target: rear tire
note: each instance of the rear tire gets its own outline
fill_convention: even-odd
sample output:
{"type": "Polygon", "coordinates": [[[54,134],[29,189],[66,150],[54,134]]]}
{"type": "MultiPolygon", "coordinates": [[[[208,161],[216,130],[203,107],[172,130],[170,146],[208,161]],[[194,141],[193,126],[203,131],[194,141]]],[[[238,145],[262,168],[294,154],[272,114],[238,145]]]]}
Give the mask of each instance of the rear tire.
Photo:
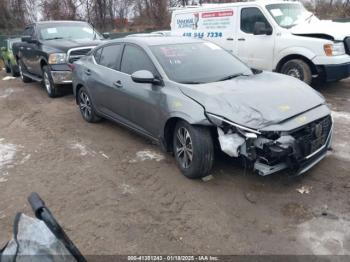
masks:
{"type": "Polygon", "coordinates": [[[188,123],[184,121],[179,121],[176,125],[175,130],[173,136],[173,150],[176,161],[182,173],[188,178],[192,179],[201,178],[207,176],[211,170],[214,162],[214,145],[212,137],[209,128],[204,127],[200,126],[193,126],[188,123]]]}
{"type": "Polygon", "coordinates": [[[43,78],[42,83],[47,93],[50,98],[55,98],[61,95],[60,92],[59,88],[54,84],[51,73],[50,68],[49,70],[48,66],[43,66],[43,78]]]}
{"type": "Polygon", "coordinates": [[[20,60],[18,60],[19,72],[21,78],[24,83],[28,83],[32,82],[32,79],[29,78],[23,75],[24,66],[22,61],[20,60]]]}
{"type": "Polygon", "coordinates": [[[5,69],[6,73],[11,73],[11,69],[5,64],[5,69]]]}
{"type": "Polygon", "coordinates": [[[86,88],[85,87],[81,87],[78,92],[77,96],[78,96],[77,100],[78,100],[79,107],[81,114],[85,121],[86,121],[90,123],[96,123],[100,121],[101,119],[102,118],[98,116],[92,103],[92,101],[90,96],[86,88]]]}
{"type": "Polygon", "coordinates": [[[15,66],[10,63],[12,62],[9,62],[10,72],[11,70],[11,75],[14,77],[18,77],[18,71],[17,71],[15,66]]]}
{"type": "Polygon", "coordinates": [[[280,71],[283,74],[289,75],[301,80],[310,85],[312,81],[312,72],[310,66],[304,61],[300,59],[292,59],[294,60],[287,61],[282,67],[280,71]]]}

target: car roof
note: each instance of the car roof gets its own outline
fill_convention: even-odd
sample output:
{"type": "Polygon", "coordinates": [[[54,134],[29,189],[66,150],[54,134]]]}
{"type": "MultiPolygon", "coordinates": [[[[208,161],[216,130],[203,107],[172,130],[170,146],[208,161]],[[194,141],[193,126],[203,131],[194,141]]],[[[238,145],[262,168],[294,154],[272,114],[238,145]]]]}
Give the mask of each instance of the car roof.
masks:
{"type": "Polygon", "coordinates": [[[161,36],[156,36],[152,35],[154,36],[148,36],[132,37],[120,38],[115,40],[111,40],[110,43],[113,42],[126,42],[149,46],[161,45],[176,44],[197,43],[205,42],[203,40],[195,39],[196,38],[183,37],[171,36],[167,37],[161,36]]]}
{"type": "Polygon", "coordinates": [[[86,23],[85,21],[81,21],[67,20],[53,20],[49,21],[39,21],[35,23],[39,25],[44,24],[50,24],[65,23],[86,23]]]}

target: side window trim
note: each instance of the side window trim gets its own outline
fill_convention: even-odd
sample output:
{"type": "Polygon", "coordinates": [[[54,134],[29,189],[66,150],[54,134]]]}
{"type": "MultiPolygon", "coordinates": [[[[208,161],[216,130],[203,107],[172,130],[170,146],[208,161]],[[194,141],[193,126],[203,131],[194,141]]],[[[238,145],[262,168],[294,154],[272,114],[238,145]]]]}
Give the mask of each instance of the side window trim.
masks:
{"type": "Polygon", "coordinates": [[[111,68],[108,67],[100,64],[100,61],[102,53],[104,48],[107,47],[115,45],[120,45],[122,49],[122,54],[123,54],[125,46],[125,43],[121,42],[117,43],[111,43],[101,46],[95,50],[94,51],[92,56],[95,64],[104,68],[106,68],[110,70],[112,70],[116,72],[122,72],[120,71],[121,63],[122,58],[121,60],[122,55],[120,56],[119,61],[119,65],[118,70],[111,68]],[[97,52],[102,49],[99,60],[99,62],[96,61],[95,56],[96,52],[97,52]]]}
{"type": "Polygon", "coordinates": [[[242,26],[242,14],[243,10],[248,9],[255,9],[259,10],[259,11],[263,16],[265,19],[267,23],[267,27],[268,25],[273,31],[273,28],[271,24],[266,16],[262,10],[257,6],[251,6],[249,7],[241,7],[240,12],[240,21],[239,21],[240,23],[239,30],[244,33],[247,34],[252,35],[252,33],[250,33],[243,31],[242,26]]]}
{"type": "Polygon", "coordinates": [[[146,56],[150,61],[156,71],[157,75],[154,76],[160,78],[161,78],[161,76],[157,68],[154,63],[150,57],[141,46],[138,45],[133,43],[125,43],[124,46],[122,54],[120,61],[120,72],[121,72],[127,75],[132,76],[129,74],[121,71],[122,64],[123,58],[124,60],[124,55],[126,47],[129,45],[129,46],[133,46],[141,50],[146,56]]]}

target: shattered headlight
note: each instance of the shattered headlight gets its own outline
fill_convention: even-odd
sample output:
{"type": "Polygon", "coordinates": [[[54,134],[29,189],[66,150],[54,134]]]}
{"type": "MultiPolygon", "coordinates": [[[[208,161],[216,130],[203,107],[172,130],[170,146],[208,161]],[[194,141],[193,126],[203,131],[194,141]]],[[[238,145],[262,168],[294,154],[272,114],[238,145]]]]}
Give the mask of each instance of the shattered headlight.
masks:
{"type": "Polygon", "coordinates": [[[54,53],[49,55],[49,64],[65,64],[67,61],[67,55],[64,53],[54,53]]]}
{"type": "Polygon", "coordinates": [[[324,46],[324,50],[327,56],[334,56],[345,55],[345,47],[343,42],[336,42],[332,44],[325,44],[324,46]]]}
{"type": "Polygon", "coordinates": [[[261,134],[259,131],[246,127],[243,126],[230,121],[220,116],[214,114],[208,113],[206,113],[206,115],[209,121],[214,125],[218,127],[223,127],[224,125],[228,125],[233,127],[235,128],[243,135],[247,138],[256,138],[258,134],[259,135],[261,134]]]}

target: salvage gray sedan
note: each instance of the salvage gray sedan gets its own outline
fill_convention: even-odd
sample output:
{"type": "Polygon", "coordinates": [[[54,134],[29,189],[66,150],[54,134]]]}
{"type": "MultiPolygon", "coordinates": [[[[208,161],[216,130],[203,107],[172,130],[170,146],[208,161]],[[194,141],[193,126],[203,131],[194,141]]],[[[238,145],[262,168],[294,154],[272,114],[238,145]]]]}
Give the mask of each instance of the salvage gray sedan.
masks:
{"type": "Polygon", "coordinates": [[[333,124],[329,109],[321,95],[304,83],[294,78],[279,74],[250,69],[234,56],[212,43],[193,39],[170,37],[140,37],[114,40],[95,48],[89,55],[78,61],[72,66],[74,91],[82,116],[87,122],[96,122],[103,118],[107,118],[122,124],[156,141],[166,150],[174,153],[178,165],[184,175],[190,178],[196,178],[208,175],[214,163],[214,152],[215,145],[231,157],[243,159],[245,164],[261,175],[265,176],[286,169],[297,175],[304,173],[325,157],[331,143],[333,124]]]}

